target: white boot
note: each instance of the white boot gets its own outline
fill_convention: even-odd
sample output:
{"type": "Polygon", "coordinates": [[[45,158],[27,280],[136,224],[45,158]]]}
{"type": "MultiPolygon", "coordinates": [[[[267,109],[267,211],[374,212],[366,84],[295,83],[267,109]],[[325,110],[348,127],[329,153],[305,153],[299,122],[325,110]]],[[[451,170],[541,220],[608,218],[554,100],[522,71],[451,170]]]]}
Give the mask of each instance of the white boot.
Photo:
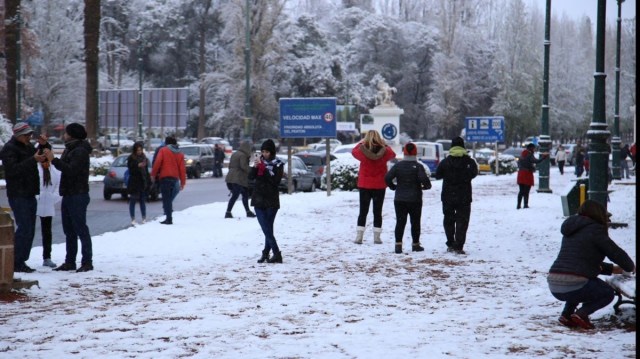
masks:
{"type": "Polygon", "coordinates": [[[382,230],[381,228],[375,227],[373,228],[374,234],[374,243],[377,244],[382,244],[382,242],[380,238],[382,230]]]}
{"type": "Polygon", "coordinates": [[[357,229],[357,233],[355,241],[356,244],[362,244],[363,240],[364,230],[365,232],[365,227],[363,226],[358,226],[357,229]]]}

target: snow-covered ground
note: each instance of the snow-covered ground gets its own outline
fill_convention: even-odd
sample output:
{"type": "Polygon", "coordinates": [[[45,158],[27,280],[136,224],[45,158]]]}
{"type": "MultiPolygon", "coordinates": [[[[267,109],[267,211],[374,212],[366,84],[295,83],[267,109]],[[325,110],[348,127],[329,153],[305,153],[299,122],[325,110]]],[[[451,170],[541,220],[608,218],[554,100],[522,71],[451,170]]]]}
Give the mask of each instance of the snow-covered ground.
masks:
{"type": "MultiPolygon", "coordinates": [[[[530,209],[516,210],[515,174],[503,176],[483,175],[473,180],[474,199],[465,256],[446,252],[440,199],[441,181],[433,181],[433,189],[424,193],[422,240],[425,252],[410,252],[409,226],[405,229],[404,254],[393,254],[395,216],[392,191],[388,190],[384,208],[383,245],[373,245],[370,214],[364,245],[353,244],[359,196],[356,192],[322,192],[281,195],[281,208],[274,227],[284,258],[284,264],[257,264],[264,241],[257,220],[244,217],[240,202],[235,205],[233,219],[222,218],[227,203],[211,203],[174,213],[174,226],[160,225],[160,219],[122,231],[93,237],[94,271],[86,273],[56,272],[41,266],[41,248],[33,248],[29,265],[38,272],[18,275],[21,279],[39,281],[39,286],[23,291],[19,301],[0,303],[0,358],[498,358],[636,358],[635,307],[622,305],[623,314],[615,315],[611,305],[591,315],[595,331],[570,330],[556,323],[563,303],[555,300],[548,291],[545,276],[559,249],[563,217],[560,196],[574,175],[561,175],[552,166],[550,194],[531,192],[530,209]]],[[[614,221],[629,223],[627,228],[610,230],[610,236],[636,260],[636,185],[615,181],[609,205],[614,221]]],[[[65,254],[64,244],[54,245],[53,260],[61,264],[65,254]]]]}

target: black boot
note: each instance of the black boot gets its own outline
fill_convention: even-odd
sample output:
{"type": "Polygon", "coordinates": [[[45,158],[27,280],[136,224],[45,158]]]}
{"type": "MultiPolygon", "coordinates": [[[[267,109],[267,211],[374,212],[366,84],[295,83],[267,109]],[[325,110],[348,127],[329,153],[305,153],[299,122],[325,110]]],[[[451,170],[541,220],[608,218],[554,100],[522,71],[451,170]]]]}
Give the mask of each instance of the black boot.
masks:
{"type": "Polygon", "coordinates": [[[162,224],[168,225],[172,225],[173,223],[172,224],[172,219],[168,217],[165,220],[160,222],[162,224]]]}
{"type": "Polygon", "coordinates": [[[274,253],[273,257],[270,258],[266,261],[269,263],[283,263],[282,256],[281,257],[281,252],[274,252],[274,253]]]}
{"type": "Polygon", "coordinates": [[[528,204],[528,200],[529,198],[528,194],[526,195],[524,195],[524,207],[522,208],[529,208],[528,204]]]}
{"type": "Polygon", "coordinates": [[[401,254],[402,252],[402,242],[396,242],[395,245],[395,253],[397,254],[401,254]]]}
{"type": "Polygon", "coordinates": [[[412,244],[412,250],[413,252],[417,252],[424,251],[424,249],[420,244],[419,242],[415,242],[413,243],[412,244]]]}
{"type": "Polygon", "coordinates": [[[270,250],[268,249],[266,249],[262,251],[262,255],[258,261],[256,262],[260,263],[264,263],[264,262],[269,260],[269,254],[270,250]]]}
{"type": "Polygon", "coordinates": [[[517,205],[517,209],[520,209],[521,208],[522,196],[521,194],[518,194],[517,205]]]}
{"type": "Polygon", "coordinates": [[[254,214],[251,210],[247,210],[246,213],[247,217],[252,218],[256,217],[255,212],[254,214]]]}

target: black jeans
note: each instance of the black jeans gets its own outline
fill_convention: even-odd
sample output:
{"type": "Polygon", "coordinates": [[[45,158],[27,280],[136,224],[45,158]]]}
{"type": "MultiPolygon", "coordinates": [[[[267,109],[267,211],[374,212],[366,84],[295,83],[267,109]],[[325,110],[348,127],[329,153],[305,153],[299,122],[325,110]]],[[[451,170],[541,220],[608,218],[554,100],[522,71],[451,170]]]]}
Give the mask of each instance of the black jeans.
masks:
{"type": "Polygon", "coordinates": [[[244,207],[246,212],[249,212],[250,210],[248,202],[249,198],[248,193],[248,188],[235,183],[231,183],[231,197],[229,200],[227,208],[227,212],[231,212],[234,205],[236,201],[241,194],[242,198],[242,203],[244,207]]]}
{"type": "Polygon", "coordinates": [[[41,229],[42,240],[43,248],[43,259],[51,259],[52,243],[52,221],[53,217],[49,216],[47,217],[40,217],[41,229]]]}
{"type": "Polygon", "coordinates": [[[374,219],[373,223],[375,228],[381,228],[382,224],[382,211],[386,189],[365,189],[359,188],[359,201],[360,203],[359,214],[357,222],[357,226],[364,227],[366,224],[366,218],[368,214],[371,201],[373,201],[373,213],[374,219]]]}
{"type": "Polygon", "coordinates": [[[562,314],[567,317],[573,314],[579,304],[583,302],[582,306],[578,311],[581,316],[588,316],[599,309],[603,308],[613,301],[615,296],[613,288],[599,278],[595,278],[589,280],[585,286],[577,290],[565,293],[551,293],[557,299],[566,302],[562,314]]]}
{"type": "Polygon", "coordinates": [[[35,234],[36,221],[37,203],[35,196],[28,197],[14,196],[8,197],[9,204],[13,212],[15,222],[14,245],[14,267],[24,266],[29,258],[35,234]]]}
{"type": "Polygon", "coordinates": [[[396,216],[395,236],[396,242],[402,242],[408,216],[410,217],[411,231],[412,243],[419,243],[421,230],[421,223],[422,201],[418,202],[414,202],[394,201],[394,204],[396,216]]]}
{"type": "Polygon", "coordinates": [[[559,170],[562,176],[564,173],[564,169],[565,161],[558,161],[557,163],[559,170]]]}
{"type": "Polygon", "coordinates": [[[466,233],[468,228],[471,208],[471,204],[460,204],[448,203],[443,202],[443,211],[444,217],[443,224],[447,240],[446,245],[453,248],[462,250],[466,240],[466,233]]]}

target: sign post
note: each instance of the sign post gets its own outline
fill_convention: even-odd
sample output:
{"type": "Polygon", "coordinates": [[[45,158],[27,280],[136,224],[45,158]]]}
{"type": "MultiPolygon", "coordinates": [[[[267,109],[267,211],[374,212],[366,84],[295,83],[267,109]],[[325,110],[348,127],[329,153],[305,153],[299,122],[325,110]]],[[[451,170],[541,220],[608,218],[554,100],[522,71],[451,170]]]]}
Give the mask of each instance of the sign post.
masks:
{"type": "Polygon", "coordinates": [[[465,134],[465,141],[470,142],[495,142],[495,167],[496,175],[499,175],[499,155],[497,149],[498,142],[504,142],[504,116],[481,116],[479,117],[466,117],[465,134]]]}
{"type": "MultiPolygon", "coordinates": [[[[280,112],[280,134],[281,138],[301,138],[318,137],[327,139],[336,137],[337,128],[336,123],[336,98],[282,98],[279,100],[280,112]]],[[[326,149],[327,177],[327,194],[329,197],[331,192],[330,159],[330,147],[327,143],[326,149]]],[[[292,184],[291,179],[291,146],[288,146],[288,182],[289,193],[291,193],[292,184]]]]}

